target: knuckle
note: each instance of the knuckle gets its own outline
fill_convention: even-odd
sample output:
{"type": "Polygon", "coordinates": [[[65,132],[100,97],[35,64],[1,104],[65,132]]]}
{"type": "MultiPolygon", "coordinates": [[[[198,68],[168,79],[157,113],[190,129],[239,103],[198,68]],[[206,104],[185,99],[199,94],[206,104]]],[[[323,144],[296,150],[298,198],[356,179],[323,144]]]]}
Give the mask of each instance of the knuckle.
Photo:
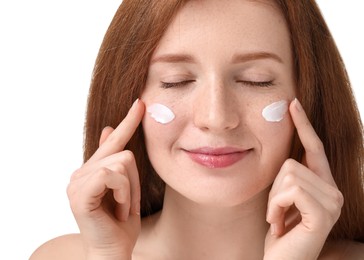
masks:
{"type": "Polygon", "coordinates": [[[327,219],[330,221],[328,223],[334,224],[339,218],[341,214],[341,210],[344,203],[344,198],[341,192],[337,189],[332,189],[329,193],[330,199],[330,203],[327,203],[326,208],[327,219]]]}
{"type": "Polygon", "coordinates": [[[70,179],[70,181],[72,181],[78,178],[82,173],[81,168],[76,170],[71,174],[70,179]]]}
{"type": "Polygon", "coordinates": [[[333,203],[335,206],[337,210],[341,210],[342,206],[343,208],[344,202],[344,197],[342,193],[337,189],[335,189],[332,193],[332,198],[334,203],[333,203]]]}
{"type": "Polygon", "coordinates": [[[124,150],[122,153],[122,161],[126,164],[134,163],[135,162],[135,158],[133,152],[129,150],[124,150]]]}
{"type": "Polygon", "coordinates": [[[124,175],[125,174],[127,173],[127,170],[123,162],[117,161],[119,162],[115,163],[114,167],[113,165],[115,171],[119,173],[124,175]]]}
{"type": "Polygon", "coordinates": [[[287,187],[296,185],[297,181],[297,177],[294,173],[293,171],[288,171],[290,172],[287,172],[285,176],[284,176],[282,181],[283,185],[287,187]]]}
{"type": "Polygon", "coordinates": [[[100,178],[98,179],[103,180],[107,178],[112,174],[111,170],[109,170],[109,169],[105,167],[102,167],[98,169],[95,172],[95,177],[100,178]]]}
{"type": "Polygon", "coordinates": [[[297,196],[302,196],[305,192],[303,188],[301,186],[297,185],[293,185],[291,188],[292,195],[293,194],[297,196]]]}
{"type": "Polygon", "coordinates": [[[68,197],[70,200],[75,192],[74,184],[73,186],[72,183],[69,183],[67,186],[66,191],[68,197]]]}
{"type": "Polygon", "coordinates": [[[312,144],[311,151],[314,153],[320,153],[324,152],[324,145],[322,141],[318,139],[319,140],[317,140],[312,144]]]}
{"type": "Polygon", "coordinates": [[[284,171],[289,172],[294,172],[295,169],[297,165],[297,161],[291,158],[288,159],[283,163],[282,168],[284,171]]]}
{"type": "Polygon", "coordinates": [[[281,169],[283,177],[282,176],[282,181],[283,185],[288,186],[295,185],[293,184],[297,183],[297,179],[298,177],[296,171],[297,173],[296,167],[297,169],[297,163],[295,160],[291,159],[287,159],[282,166],[282,169],[281,169]]]}
{"type": "Polygon", "coordinates": [[[344,205],[345,201],[345,199],[342,193],[340,191],[338,195],[338,200],[337,200],[340,207],[341,209],[344,205]]]}

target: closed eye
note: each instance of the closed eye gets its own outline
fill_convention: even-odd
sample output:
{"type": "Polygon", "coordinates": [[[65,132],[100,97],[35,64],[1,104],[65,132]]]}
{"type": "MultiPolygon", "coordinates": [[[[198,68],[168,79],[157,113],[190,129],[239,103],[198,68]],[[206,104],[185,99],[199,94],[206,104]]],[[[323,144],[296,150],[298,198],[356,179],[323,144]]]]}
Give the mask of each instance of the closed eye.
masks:
{"type": "Polygon", "coordinates": [[[269,87],[274,85],[272,80],[270,81],[238,81],[236,82],[241,83],[246,86],[253,87],[269,87]]]}
{"type": "Polygon", "coordinates": [[[186,81],[172,82],[161,82],[161,87],[166,89],[169,88],[182,87],[194,82],[196,81],[194,80],[184,80],[186,81]]]}

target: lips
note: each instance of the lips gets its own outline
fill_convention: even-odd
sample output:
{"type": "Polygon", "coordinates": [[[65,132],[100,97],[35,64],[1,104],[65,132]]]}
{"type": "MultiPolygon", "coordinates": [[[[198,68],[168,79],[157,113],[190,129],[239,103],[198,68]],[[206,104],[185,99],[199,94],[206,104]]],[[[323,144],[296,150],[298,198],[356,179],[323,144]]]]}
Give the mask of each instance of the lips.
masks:
{"type": "Polygon", "coordinates": [[[234,164],[243,159],[250,150],[244,150],[231,147],[214,148],[208,147],[203,147],[196,149],[188,150],[184,150],[193,161],[199,164],[209,168],[222,168],[230,166],[234,164]]]}

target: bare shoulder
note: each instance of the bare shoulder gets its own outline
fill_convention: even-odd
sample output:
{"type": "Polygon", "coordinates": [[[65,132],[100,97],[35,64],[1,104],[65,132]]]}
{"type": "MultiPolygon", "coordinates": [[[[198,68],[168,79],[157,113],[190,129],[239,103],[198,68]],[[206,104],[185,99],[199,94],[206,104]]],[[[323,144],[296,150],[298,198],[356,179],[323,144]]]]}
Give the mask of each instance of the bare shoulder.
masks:
{"type": "Polygon", "coordinates": [[[342,240],[338,241],[334,241],[327,244],[324,248],[321,255],[320,260],[333,260],[340,259],[353,260],[364,259],[364,243],[348,240],[342,240]]]}
{"type": "Polygon", "coordinates": [[[29,260],[46,260],[44,259],[62,260],[66,259],[70,260],[74,259],[76,260],[85,259],[81,238],[79,234],[70,234],[55,238],[46,242],[34,251],[29,260]]]}

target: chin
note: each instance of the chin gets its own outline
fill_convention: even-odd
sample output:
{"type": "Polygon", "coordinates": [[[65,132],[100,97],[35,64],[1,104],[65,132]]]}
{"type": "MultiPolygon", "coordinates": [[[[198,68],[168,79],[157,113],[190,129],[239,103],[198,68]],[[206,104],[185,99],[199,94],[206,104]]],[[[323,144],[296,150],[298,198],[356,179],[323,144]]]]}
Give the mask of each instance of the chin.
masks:
{"type": "Polygon", "coordinates": [[[221,208],[236,207],[250,202],[261,197],[266,203],[267,197],[270,189],[271,183],[255,185],[240,185],[239,187],[232,185],[226,188],[221,185],[219,187],[213,186],[209,187],[205,185],[202,187],[193,189],[193,190],[190,189],[186,191],[183,190],[177,191],[180,195],[189,200],[201,206],[206,207],[215,207],[221,208]]]}

